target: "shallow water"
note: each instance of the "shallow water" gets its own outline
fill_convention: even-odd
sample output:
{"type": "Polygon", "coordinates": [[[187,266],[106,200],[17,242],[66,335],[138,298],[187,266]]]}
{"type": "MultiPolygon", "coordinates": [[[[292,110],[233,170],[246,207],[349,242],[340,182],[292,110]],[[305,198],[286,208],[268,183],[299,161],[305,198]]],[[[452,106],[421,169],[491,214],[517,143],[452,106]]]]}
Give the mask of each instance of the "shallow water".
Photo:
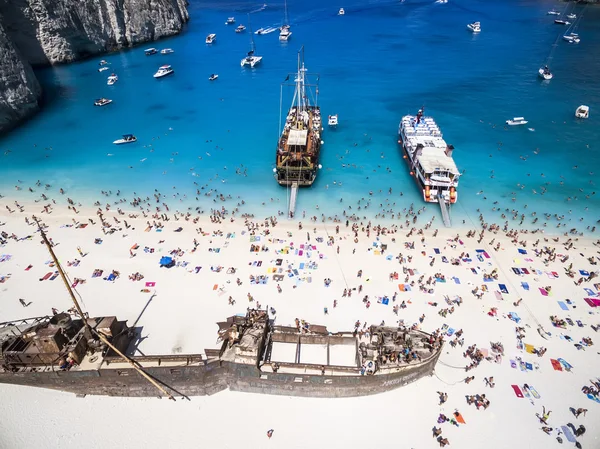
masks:
{"type": "MultiPolygon", "coordinates": [[[[155,189],[182,200],[179,209],[200,205],[206,210],[215,205],[213,197],[196,199],[195,188],[203,187],[246,199],[242,211],[263,216],[286,208],[288,190],[277,185],[272,175],[279,124],[280,83],[296,68],[297,51],[304,45],[307,69],[319,73],[322,114],[339,113],[340,126],[323,132],[322,169],[313,188],[300,190],[298,210],[332,216],[362,198],[371,198],[371,206],[359,214],[372,216],[384,210],[423,206],[421,194],[410,179],[397,147],[397,126],[402,115],[413,113],[422,106],[437,120],[447,141],[456,147],[454,154],[458,167],[465,172],[459,188],[459,202],[452,211],[455,224],[476,222],[479,208],[489,220],[503,221],[497,212],[492,213],[493,202],[522,213],[541,212],[564,214],[574,222],[585,216],[585,225],[596,222],[599,203],[593,173],[600,170],[598,125],[600,98],[600,62],[592,52],[600,40],[600,9],[588,7],[577,29],[583,40],[578,46],[556,39],[566,30],[545,13],[554,6],[563,11],[565,5],[527,1],[488,2],[469,0],[436,4],[432,1],[345,1],[346,16],[337,16],[337,6],[323,7],[322,2],[289,0],[288,6],[293,35],[288,43],[279,43],[277,33],[254,37],[262,63],[256,69],[242,69],[238,63],[250,47],[249,32],[238,34],[223,22],[234,14],[238,22],[248,26],[246,13],[252,11],[252,28],[279,26],[283,17],[283,3],[269,4],[263,11],[256,2],[219,3],[191,2],[191,21],[182,35],[154,44],[158,48],[173,47],[175,54],[144,56],[144,46],[102,57],[110,62],[110,71],[97,72],[100,58],[39,71],[47,99],[43,112],[0,140],[0,149],[12,151],[0,158],[0,192],[7,195],[21,179],[24,187],[38,180],[65,189],[72,198],[96,201],[101,190],[122,190],[122,196],[151,195],[155,189]],[[546,83],[537,77],[537,70],[550,54],[554,79],[546,83]],[[158,66],[171,63],[176,73],[159,81],[152,77],[158,66]],[[140,139],[135,144],[116,146],[111,143],[125,133],[133,133],[140,139]],[[576,120],[573,113],[579,104],[591,105],[589,120],[576,120]],[[505,129],[504,121],[515,116],[527,117],[529,125],[505,129]],[[482,34],[472,35],[465,26],[476,19],[482,22],[482,34]],[[103,108],[93,107],[93,100],[104,95],[115,102],[103,108]],[[114,86],[106,86],[106,78],[112,71],[120,77],[114,86]],[[217,42],[211,46],[203,42],[208,33],[217,33],[217,42]],[[219,73],[218,81],[208,82],[210,73],[219,73]],[[247,176],[236,175],[236,169],[247,170],[247,176]]],[[[292,92],[284,89],[283,108],[288,108],[292,92]]],[[[215,204],[232,209],[238,201],[215,204]]],[[[427,209],[438,217],[437,205],[427,209]]],[[[36,199],[39,193],[20,193],[36,199]]],[[[583,6],[569,5],[580,13],[583,6]]]]}

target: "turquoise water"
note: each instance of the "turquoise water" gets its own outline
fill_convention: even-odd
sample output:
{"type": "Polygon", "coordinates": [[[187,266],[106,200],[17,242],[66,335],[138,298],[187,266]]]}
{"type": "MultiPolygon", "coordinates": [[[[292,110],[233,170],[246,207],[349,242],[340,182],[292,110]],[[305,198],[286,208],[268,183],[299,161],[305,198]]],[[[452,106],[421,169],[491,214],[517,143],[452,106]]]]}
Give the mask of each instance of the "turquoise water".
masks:
{"type": "MultiPolygon", "coordinates": [[[[249,33],[237,34],[223,23],[229,15],[248,26],[246,14],[251,11],[252,28],[278,26],[283,19],[283,3],[269,3],[265,9],[253,2],[209,3],[191,0],[189,25],[181,36],[103,57],[110,63],[110,71],[97,72],[100,57],[76,64],[45,69],[38,72],[47,96],[42,113],[0,140],[1,156],[0,193],[12,193],[18,179],[31,186],[36,180],[64,188],[71,197],[93,203],[103,190],[122,190],[122,196],[153,194],[155,188],[182,201],[179,210],[199,206],[206,210],[214,205],[213,197],[195,196],[199,186],[246,199],[242,211],[263,216],[286,207],[287,189],[278,186],[272,175],[279,122],[280,83],[296,68],[297,51],[305,45],[307,69],[320,75],[320,103],[324,115],[339,113],[340,126],[323,132],[322,169],[313,188],[301,190],[297,210],[335,215],[362,198],[370,199],[369,217],[385,210],[424,206],[421,195],[407,173],[395,140],[400,117],[422,107],[437,120],[447,141],[455,146],[454,156],[460,170],[465,170],[459,189],[459,203],[452,211],[455,222],[476,220],[478,208],[490,219],[502,221],[492,203],[523,212],[566,214],[574,223],[584,216],[586,226],[598,218],[600,194],[593,196],[595,172],[600,172],[600,107],[599,8],[588,7],[577,29],[583,41],[576,46],[556,39],[566,30],[545,13],[553,7],[564,11],[563,3],[524,1],[493,2],[470,0],[449,0],[446,5],[428,1],[350,1],[325,7],[315,0],[287,1],[293,35],[288,43],[279,43],[277,33],[254,37],[261,65],[254,69],[241,69],[239,61],[250,48],[249,33]],[[537,71],[549,56],[554,79],[546,83],[537,78],[537,71]],[[157,81],[151,75],[164,63],[171,64],[176,74],[157,81]],[[592,107],[589,120],[575,120],[573,111],[582,103],[592,107]],[[135,133],[139,142],[118,147],[111,143],[125,133],[135,133]],[[505,130],[505,119],[524,115],[530,124],[505,130]],[[174,48],[172,55],[144,56],[144,47],[174,48]],[[482,24],[481,35],[470,34],[465,25],[478,19],[482,24]],[[103,96],[113,99],[114,103],[103,108],[93,107],[93,99],[103,96]],[[105,85],[111,70],[120,77],[114,86],[105,85]],[[203,41],[208,33],[217,33],[217,42],[211,46],[203,41]],[[208,82],[210,73],[219,73],[218,81],[208,82]],[[336,16],[339,6],[345,7],[346,16],[336,16]]],[[[289,108],[292,92],[284,90],[283,109],[289,108]]],[[[231,210],[235,202],[217,203],[231,210]]],[[[436,205],[427,208],[439,216],[436,205]]],[[[569,5],[580,13],[583,6],[569,5]]],[[[38,196],[23,190],[20,195],[38,196]]]]}

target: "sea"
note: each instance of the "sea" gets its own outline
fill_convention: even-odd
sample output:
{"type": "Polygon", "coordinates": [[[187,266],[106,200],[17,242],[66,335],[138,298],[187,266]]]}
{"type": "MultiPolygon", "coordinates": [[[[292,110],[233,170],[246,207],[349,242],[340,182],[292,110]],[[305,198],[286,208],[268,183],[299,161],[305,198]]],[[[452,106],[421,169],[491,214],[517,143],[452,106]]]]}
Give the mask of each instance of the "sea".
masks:
{"type": "Polygon", "coordinates": [[[425,204],[403,161],[396,138],[400,118],[421,108],[438,122],[447,142],[455,146],[454,157],[461,173],[458,203],[450,209],[454,226],[473,226],[482,212],[487,221],[504,222],[503,213],[512,228],[526,215],[521,227],[537,227],[546,221],[548,233],[593,227],[599,218],[600,191],[595,179],[600,170],[600,7],[550,1],[414,0],[346,0],[332,3],[313,0],[288,0],[287,8],[292,37],[282,44],[277,32],[258,36],[249,30],[280,26],[284,20],[284,3],[189,1],[190,21],[179,36],[71,64],[41,69],[37,72],[45,93],[41,113],[0,139],[0,194],[39,200],[44,184],[51,185],[50,196],[64,201],[68,196],[90,207],[99,199],[103,204],[125,198],[152,196],[158,189],[173,211],[227,209],[262,217],[287,211],[290,190],[276,184],[273,173],[281,117],[291,105],[293,88],[281,84],[296,71],[299,52],[303,52],[305,65],[318,83],[318,100],[323,116],[338,114],[340,123],[335,130],[325,125],[318,178],[313,186],[299,191],[296,214],[343,218],[343,211],[370,219],[405,220],[405,209],[427,207],[425,215],[441,220],[437,204],[425,204]],[[251,37],[263,62],[253,69],[240,67],[240,61],[251,48],[251,37]],[[579,15],[571,26],[555,24],[550,9],[579,15]],[[170,64],[176,73],[159,80],[152,75],[162,64],[170,64]],[[118,146],[111,143],[128,132],[137,135],[137,143],[118,146]],[[145,47],[173,48],[172,54],[145,56],[145,47]],[[539,79],[537,71],[547,63],[555,76],[550,82],[539,79]],[[590,119],[575,119],[575,109],[582,104],[590,105],[590,119]],[[561,38],[568,29],[581,35],[580,44],[569,44],[561,38]],[[529,124],[509,127],[505,120],[522,115],[529,124]],[[114,102],[106,107],[94,107],[94,99],[107,96],[114,102]],[[473,34],[466,25],[480,20],[481,33],[473,34]],[[120,77],[112,87],[106,81],[111,72],[120,77]],[[205,44],[208,33],[217,33],[215,44],[205,44]],[[101,59],[108,62],[109,71],[99,72],[101,59]],[[233,30],[241,23],[248,28],[241,34],[233,30]],[[221,194],[232,199],[224,202],[215,197],[221,194]],[[216,81],[207,80],[212,73],[220,75],[216,81]],[[236,25],[224,24],[233,15],[236,25]],[[540,221],[532,223],[534,212],[540,221]]]}

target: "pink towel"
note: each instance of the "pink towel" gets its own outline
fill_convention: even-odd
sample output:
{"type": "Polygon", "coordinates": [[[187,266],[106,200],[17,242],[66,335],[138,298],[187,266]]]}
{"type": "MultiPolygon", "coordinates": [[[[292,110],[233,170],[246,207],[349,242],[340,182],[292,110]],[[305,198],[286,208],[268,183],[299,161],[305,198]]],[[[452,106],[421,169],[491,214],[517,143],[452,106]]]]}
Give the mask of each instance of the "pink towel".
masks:
{"type": "Polygon", "coordinates": [[[155,284],[157,283],[153,282],[146,282],[145,285],[147,287],[155,287],[155,284]]]}
{"type": "Polygon", "coordinates": [[[585,301],[592,307],[599,307],[600,305],[600,299],[590,298],[584,298],[585,301]]]}
{"type": "Polygon", "coordinates": [[[540,293],[544,296],[548,296],[548,292],[544,289],[543,288],[539,288],[540,293]]]}

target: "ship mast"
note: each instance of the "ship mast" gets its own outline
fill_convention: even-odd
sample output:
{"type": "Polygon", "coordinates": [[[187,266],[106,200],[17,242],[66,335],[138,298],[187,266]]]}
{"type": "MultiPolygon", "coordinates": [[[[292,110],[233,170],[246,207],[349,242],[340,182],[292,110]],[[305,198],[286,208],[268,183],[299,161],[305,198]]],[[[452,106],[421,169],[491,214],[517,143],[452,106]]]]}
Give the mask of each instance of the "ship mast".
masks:
{"type": "Polygon", "coordinates": [[[83,322],[87,336],[91,337],[92,333],[96,335],[99,339],[114,351],[122,358],[126,361],[141,375],[172,401],[177,400],[159,384],[146,373],[132,360],[116,348],[112,343],[107,340],[105,336],[91,328],[84,313],[81,308],[69,283],[60,263],[57,258],[38,219],[34,217],[33,218],[37,225],[43,240],[46,245],[53,260],[77,311],[83,322]]]}

